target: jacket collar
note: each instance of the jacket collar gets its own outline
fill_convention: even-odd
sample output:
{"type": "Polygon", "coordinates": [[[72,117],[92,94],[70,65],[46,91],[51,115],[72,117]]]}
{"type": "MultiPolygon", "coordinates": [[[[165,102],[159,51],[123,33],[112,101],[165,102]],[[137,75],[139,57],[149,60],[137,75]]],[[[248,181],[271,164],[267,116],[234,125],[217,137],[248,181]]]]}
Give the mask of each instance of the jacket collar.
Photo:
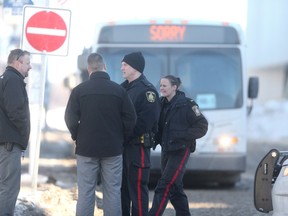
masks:
{"type": "Polygon", "coordinates": [[[141,80],[145,79],[145,77],[142,73],[138,78],[129,83],[128,80],[124,81],[123,85],[126,89],[127,88],[131,87],[140,82],[141,82],[141,80]]]}
{"type": "Polygon", "coordinates": [[[6,71],[12,72],[16,74],[18,76],[24,80],[25,78],[20,72],[13,67],[11,66],[7,66],[6,69],[6,71]]]}
{"type": "Polygon", "coordinates": [[[106,79],[110,80],[110,77],[108,73],[103,71],[94,71],[96,72],[92,72],[90,75],[89,79],[100,79],[98,78],[102,79],[106,79]]]}
{"type": "Polygon", "coordinates": [[[172,100],[168,102],[168,101],[165,97],[161,97],[161,103],[167,103],[174,104],[182,101],[185,100],[185,93],[181,91],[177,90],[175,96],[171,99],[172,100]]]}

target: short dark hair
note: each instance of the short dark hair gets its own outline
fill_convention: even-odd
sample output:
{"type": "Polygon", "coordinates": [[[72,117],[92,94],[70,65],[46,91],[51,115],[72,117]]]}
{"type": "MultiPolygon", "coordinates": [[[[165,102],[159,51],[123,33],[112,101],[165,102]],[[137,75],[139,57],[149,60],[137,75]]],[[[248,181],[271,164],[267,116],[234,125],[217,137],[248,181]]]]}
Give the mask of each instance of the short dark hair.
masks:
{"type": "Polygon", "coordinates": [[[30,55],[30,51],[29,53],[28,51],[17,48],[18,49],[11,50],[9,55],[8,57],[7,64],[11,64],[15,61],[20,59],[22,56],[26,55],[30,55]]]}
{"type": "Polygon", "coordinates": [[[104,70],[104,67],[105,63],[103,57],[98,53],[92,53],[88,56],[87,63],[89,67],[91,67],[92,70],[96,71],[100,71],[104,70]]]}

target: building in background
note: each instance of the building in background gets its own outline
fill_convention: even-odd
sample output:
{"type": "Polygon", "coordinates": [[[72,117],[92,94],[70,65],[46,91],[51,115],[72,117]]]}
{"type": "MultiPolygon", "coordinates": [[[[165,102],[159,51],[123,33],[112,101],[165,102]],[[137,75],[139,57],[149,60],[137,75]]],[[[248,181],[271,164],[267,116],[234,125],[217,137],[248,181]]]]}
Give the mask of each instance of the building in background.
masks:
{"type": "Polygon", "coordinates": [[[287,40],[288,32],[288,23],[287,25],[288,15],[287,11],[288,5],[288,1],[284,0],[273,1],[269,0],[264,1],[260,0],[248,0],[247,36],[247,55],[248,69],[250,74],[259,76],[260,82],[259,96],[257,100],[258,103],[263,103],[270,100],[288,100],[288,38],[287,40]]]}

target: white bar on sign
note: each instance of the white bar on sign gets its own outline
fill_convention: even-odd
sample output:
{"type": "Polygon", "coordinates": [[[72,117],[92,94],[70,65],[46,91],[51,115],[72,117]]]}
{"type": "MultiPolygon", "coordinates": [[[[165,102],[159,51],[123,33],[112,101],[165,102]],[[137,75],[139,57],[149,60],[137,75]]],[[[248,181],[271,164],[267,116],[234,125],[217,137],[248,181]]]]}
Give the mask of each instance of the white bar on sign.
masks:
{"type": "Polygon", "coordinates": [[[27,29],[27,33],[30,34],[39,34],[44,35],[59,36],[63,36],[63,38],[66,34],[66,30],[56,29],[44,28],[32,27],[28,27],[27,29]]]}

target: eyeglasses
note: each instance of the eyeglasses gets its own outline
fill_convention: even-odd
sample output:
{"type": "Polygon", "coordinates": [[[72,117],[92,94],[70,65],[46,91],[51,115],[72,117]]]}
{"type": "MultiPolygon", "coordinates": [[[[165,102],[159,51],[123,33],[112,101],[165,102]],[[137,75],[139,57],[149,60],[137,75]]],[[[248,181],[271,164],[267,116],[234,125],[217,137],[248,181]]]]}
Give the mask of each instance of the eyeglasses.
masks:
{"type": "Polygon", "coordinates": [[[20,57],[24,55],[24,51],[20,49],[19,48],[16,60],[18,61],[20,57]]]}

